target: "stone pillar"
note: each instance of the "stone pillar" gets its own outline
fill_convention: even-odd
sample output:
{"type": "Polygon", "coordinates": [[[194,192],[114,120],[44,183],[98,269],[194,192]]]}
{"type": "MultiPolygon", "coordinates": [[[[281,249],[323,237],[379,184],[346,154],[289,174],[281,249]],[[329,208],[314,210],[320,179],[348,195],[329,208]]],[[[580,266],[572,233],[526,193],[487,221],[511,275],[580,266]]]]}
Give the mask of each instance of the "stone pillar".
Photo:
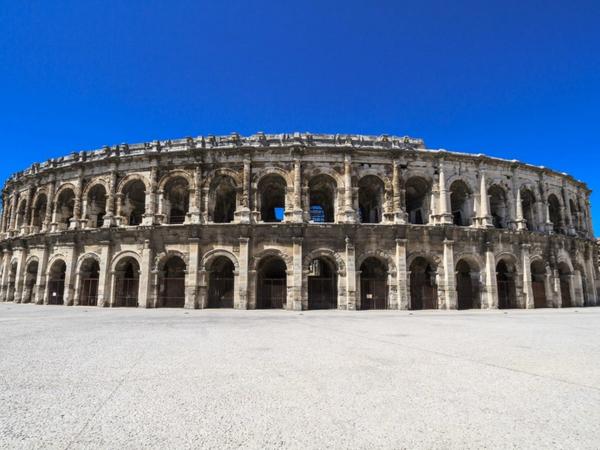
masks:
{"type": "Polygon", "coordinates": [[[584,302],[584,297],[582,277],[581,272],[575,268],[572,280],[574,285],[573,291],[575,292],[574,296],[572,297],[573,305],[577,307],[583,306],[584,302]]]}
{"type": "Polygon", "coordinates": [[[15,282],[14,303],[22,303],[22,297],[24,281],[25,276],[24,275],[25,265],[28,253],[26,248],[22,247],[19,250],[17,261],[17,269],[15,282]]]}
{"type": "Polygon", "coordinates": [[[356,223],[356,216],[355,212],[353,208],[353,202],[352,173],[351,156],[347,153],[344,158],[344,221],[347,223],[356,223]]]}
{"type": "Polygon", "coordinates": [[[70,243],[68,244],[64,244],[63,251],[66,265],[64,295],[63,300],[65,306],[73,304],[75,289],[74,290],[77,260],[78,259],[77,250],[74,244],[70,243]]]}
{"type": "Polygon", "coordinates": [[[444,278],[444,283],[445,305],[446,309],[457,309],[458,307],[456,285],[456,273],[454,259],[453,241],[445,239],[443,245],[444,245],[443,252],[444,278]]]}
{"type": "Polygon", "coordinates": [[[75,195],[73,212],[73,216],[70,220],[69,229],[76,229],[79,227],[81,219],[82,195],[83,186],[82,188],[83,181],[82,177],[82,173],[80,170],[80,174],[77,180],[75,188],[75,195]]]}
{"type": "Polygon", "coordinates": [[[492,243],[486,243],[485,260],[485,302],[482,306],[482,308],[494,309],[498,309],[498,293],[496,271],[496,264],[492,243]]]}
{"type": "Polygon", "coordinates": [[[200,240],[197,238],[189,238],[189,248],[188,252],[189,256],[189,264],[187,268],[187,272],[185,282],[186,283],[185,290],[185,308],[194,309],[198,307],[198,287],[198,273],[200,253],[200,240]]]}
{"type": "Polygon", "coordinates": [[[157,161],[153,161],[153,165],[151,169],[150,178],[149,184],[150,184],[149,192],[146,192],[146,210],[143,216],[142,221],[142,225],[150,226],[156,224],[156,193],[158,186],[158,170],[157,161]]]}
{"type": "Polygon", "coordinates": [[[480,194],[479,211],[478,209],[479,216],[477,220],[479,227],[484,228],[491,228],[494,226],[490,212],[489,199],[487,191],[487,185],[485,171],[482,169],[480,169],[480,194]]]}
{"type": "Polygon", "coordinates": [[[153,296],[152,291],[153,251],[150,240],[146,239],[144,242],[142,251],[139,284],[139,289],[138,304],[140,308],[149,308],[154,307],[152,300],[153,296]]]}
{"type": "Polygon", "coordinates": [[[525,299],[525,308],[530,309],[534,309],[535,307],[533,291],[532,282],[531,268],[530,253],[530,244],[523,244],[521,247],[522,256],[523,260],[523,288],[525,299]]]}
{"type": "Polygon", "coordinates": [[[405,205],[404,196],[404,190],[402,187],[402,177],[400,171],[400,161],[393,161],[392,170],[393,168],[392,181],[392,206],[393,222],[397,224],[406,224],[408,221],[405,205]]]}
{"type": "Polygon", "coordinates": [[[396,256],[397,278],[397,289],[398,295],[397,308],[400,309],[405,310],[409,309],[410,302],[409,276],[407,268],[407,253],[406,249],[407,239],[396,239],[396,256]]]}
{"type": "Polygon", "coordinates": [[[54,180],[49,184],[48,191],[47,205],[46,207],[45,216],[43,220],[42,228],[41,232],[43,233],[49,230],[53,221],[54,204],[55,182],[54,180]]]}
{"type": "Polygon", "coordinates": [[[8,249],[3,249],[3,256],[2,265],[3,263],[2,279],[0,295],[0,301],[4,302],[8,301],[8,284],[10,276],[10,264],[12,257],[12,252],[8,249]]]}
{"type": "MultiPolygon", "coordinates": [[[[586,259],[586,263],[588,267],[589,278],[587,283],[588,287],[588,296],[589,306],[599,306],[596,284],[596,278],[595,273],[596,270],[593,259],[591,257],[586,259]]],[[[591,250],[591,255],[595,254],[591,250]]]]}
{"type": "Polygon", "coordinates": [[[345,237],[345,247],[346,283],[346,309],[351,310],[357,310],[357,291],[355,251],[355,247],[348,236],[345,237]]]}
{"type": "Polygon", "coordinates": [[[301,168],[301,162],[299,158],[294,159],[294,175],[293,198],[293,205],[291,215],[291,222],[298,223],[303,222],[302,197],[301,168]]]}
{"type": "Polygon", "coordinates": [[[25,212],[23,218],[23,222],[22,222],[20,230],[18,230],[21,235],[29,234],[31,227],[29,226],[31,217],[32,216],[31,212],[31,208],[32,192],[29,188],[26,193],[25,204],[25,212]]]}
{"type": "Polygon", "coordinates": [[[113,274],[111,265],[112,257],[112,246],[110,241],[100,241],[100,270],[99,274],[97,298],[98,298],[97,305],[100,307],[104,307],[112,305],[114,301],[113,297],[114,293],[112,288],[113,274]]]}
{"type": "Polygon", "coordinates": [[[441,225],[447,225],[453,223],[453,217],[450,211],[450,200],[448,192],[446,185],[446,181],[443,163],[441,163],[439,169],[439,189],[438,212],[438,223],[441,225]]]}
{"type": "Polygon", "coordinates": [[[11,210],[9,231],[14,232],[16,228],[16,221],[18,204],[17,203],[17,195],[16,191],[13,191],[11,201],[11,210]]]}
{"type": "Polygon", "coordinates": [[[196,224],[201,223],[200,207],[202,199],[201,197],[202,191],[201,185],[202,173],[202,169],[201,165],[197,165],[195,169],[194,176],[194,184],[193,189],[190,189],[190,222],[196,224]]]}
{"type": "Polygon", "coordinates": [[[117,185],[117,174],[116,170],[112,170],[109,184],[109,188],[106,197],[106,214],[105,214],[102,226],[107,228],[112,226],[117,223],[115,216],[114,205],[116,193],[117,185]]]}
{"type": "Polygon", "coordinates": [[[249,252],[249,237],[239,237],[239,263],[238,284],[237,299],[234,298],[234,307],[237,309],[248,309],[248,274],[249,252]]]}
{"type": "Polygon", "coordinates": [[[523,208],[521,194],[521,190],[517,187],[516,210],[516,220],[515,220],[517,227],[517,231],[523,231],[527,230],[527,226],[526,221],[523,214],[523,208]]]}
{"type": "Polygon", "coordinates": [[[36,304],[48,304],[47,291],[46,287],[47,285],[47,279],[46,275],[49,257],[49,248],[45,245],[43,249],[42,256],[39,263],[37,275],[35,288],[37,289],[36,298],[36,304]]]}
{"type": "Polygon", "coordinates": [[[249,159],[244,159],[242,189],[241,201],[237,211],[235,211],[234,215],[236,222],[241,223],[250,223],[251,216],[251,212],[249,206],[250,191],[251,173],[251,163],[249,159]]]}
{"type": "Polygon", "coordinates": [[[300,237],[291,238],[293,243],[292,252],[292,272],[293,282],[291,292],[291,298],[286,308],[297,311],[302,310],[302,287],[303,273],[302,260],[303,256],[302,247],[303,239],[300,237]]]}
{"type": "Polygon", "coordinates": [[[206,308],[208,303],[208,282],[209,272],[204,269],[204,267],[201,267],[198,274],[198,308],[202,309],[206,308]]]}

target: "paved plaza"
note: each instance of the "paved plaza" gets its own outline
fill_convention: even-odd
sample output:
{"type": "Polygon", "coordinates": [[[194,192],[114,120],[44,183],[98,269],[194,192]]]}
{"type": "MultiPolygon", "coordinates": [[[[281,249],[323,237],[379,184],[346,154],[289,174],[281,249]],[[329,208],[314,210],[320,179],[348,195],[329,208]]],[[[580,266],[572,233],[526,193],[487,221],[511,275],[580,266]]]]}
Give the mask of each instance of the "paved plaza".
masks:
{"type": "Polygon", "coordinates": [[[378,312],[195,310],[171,309],[111,309],[2,303],[0,309],[0,448],[337,448],[600,448],[600,307],[556,310],[378,312]]]}

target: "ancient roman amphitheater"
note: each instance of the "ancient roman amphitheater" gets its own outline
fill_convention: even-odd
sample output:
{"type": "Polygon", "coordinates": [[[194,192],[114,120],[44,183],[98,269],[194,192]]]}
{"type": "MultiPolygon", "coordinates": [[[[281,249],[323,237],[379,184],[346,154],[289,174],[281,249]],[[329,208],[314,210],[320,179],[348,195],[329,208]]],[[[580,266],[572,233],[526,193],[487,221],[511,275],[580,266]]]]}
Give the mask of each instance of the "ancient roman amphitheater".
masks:
{"type": "Polygon", "coordinates": [[[3,187],[1,300],[26,303],[129,307],[338,309],[457,309],[558,307],[597,305],[596,272],[588,187],[570,176],[541,167],[483,156],[426,149],[423,140],[385,136],[287,134],[271,135],[261,133],[251,136],[204,137],[118,146],[79,152],[38,164],[12,176],[3,187]]]}

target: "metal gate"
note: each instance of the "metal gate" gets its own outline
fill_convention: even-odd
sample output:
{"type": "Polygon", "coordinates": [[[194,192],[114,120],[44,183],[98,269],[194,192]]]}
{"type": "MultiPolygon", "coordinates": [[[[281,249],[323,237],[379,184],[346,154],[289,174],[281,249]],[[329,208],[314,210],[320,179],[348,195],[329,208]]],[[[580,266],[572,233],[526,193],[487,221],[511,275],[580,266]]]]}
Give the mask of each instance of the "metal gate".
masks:
{"type": "Polygon", "coordinates": [[[114,306],[131,307],[138,307],[139,283],[139,279],[131,278],[121,278],[117,280],[115,290],[116,290],[115,301],[114,306]]]}
{"type": "Polygon", "coordinates": [[[515,286],[513,280],[497,280],[498,294],[498,307],[501,309],[510,309],[517,308],[516,300],[515,295],[515,286]]]}
{"type": "Polygon", "coordinates": [[[283,278],[261,278],[259,288],[257,302],[257,307],[266,309],[271,308],[284,308],[286,301],[286,280],[283,278]]]}
{"type": "Polygon", "coordinates": [[[475,295],[475,287],[472,281],[471,275],[468,273],[461,273],[459,272],[457,276],[457,291],[458,309],[461,310],[467,309],[471,309],[475,307],[474,303],[475,295]]]}
{"type": "Polygon", "coordinates": [[[437,290],[435,286],[432,286],[431,279],[431,275],[424,272],[416,272],[411,274],[411,309],[415,310],[426,309],[437,309],[437,290]]]}
{"type": "Polygon", "coordinates": [[[386,280],[379,278],[361,278],[361,309],[365,310],[372,309],[388,309],[388,292],[386,280]]]}
{"type": "Polygon", "coordinates": [[[89,278],[87,279],[82,279],[82,282],[80,295],[79,304],[83,306],[97,306],[98,290],[98,278],[89,278]]]}
{"type": "Polygon", "coordinates": [[[208,308],[233,308],[234,290],[234,277],[221,277],[217,275],[213,275],[210,279],[208,301],[208,308]]]}
{"type": "Polygon", "coordinates": [[[160,303],[162,307],[166,307],[179,308],[184,307],[185,301],[185,277],[165,277],[163,280],[163,290],[160,297],[161,302],[160,303]]]}
{"type": "Polygon", "coordinates": [[[55,305],[62,305],[64,302],[64,296],[65,280],[57,280],[53,281],[48,281],[48,304],[55,305]]]}
{"type": "Polygon", "coordinates": [[[309,309],[333,309],[337,308],[337,291],[334,278],[324,277],[312,277],[308,277],[308,303],[309,309]]]}

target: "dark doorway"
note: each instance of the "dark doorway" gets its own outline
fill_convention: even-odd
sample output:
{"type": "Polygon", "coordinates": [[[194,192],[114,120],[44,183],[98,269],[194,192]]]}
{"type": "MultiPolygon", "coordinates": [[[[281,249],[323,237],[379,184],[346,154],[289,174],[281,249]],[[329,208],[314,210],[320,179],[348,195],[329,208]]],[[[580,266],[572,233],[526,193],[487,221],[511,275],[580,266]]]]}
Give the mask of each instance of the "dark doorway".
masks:
{"type": "Polygon", "coordinates": [[[545,284],[546,274],[546,270],[543,262],[539,260],[532,262],[531,267],[532,287],[534,299],[534,308],[543,308],[547,307],[547,302],[545,284]]]}
{"type": "Polygon", "coordinates": [[[496,272],[498,295],[498,309],[514,309],[518,308],[516,292],[515,278],[516,274],[513,265],[502,260],[497,263],[496,272]]]}
{"type": "Polygon", "coordinates": [[[410,310],[434,309],[438,308],[436,277],[436,272],[433,266],[424,258],[418,257],[411,263],[410,270],[410,291],[411,297],[410,306],[410,310]]]}
{"type": "Polygon", "coordinates": [[[122,191],[123,195],[122,206],[122,213],[126,223],[124,224],[131,226],[136,226],[142,223],[143,216],[145,213],[145,199],[146,201],[145,184],[140,180],[130,180],[124,187],[122,191]]]}
{"type": "Polygon", "coordinates": [[[572,307],[571,288],[572,273],[567,264],[563,262],[559,264],[558,271],[559,271],[560,285],[562,304],[561,306],[564,308],[572,307]]]}
{"type": "Polygon", "coordinates": [[[23,302],[28,303],[32,302],[34,300],[34,296],[37,279],[39,265],[38,261],[34,260],[35,261],[31,261],[27,267],[25,277],[25,284],[24,282],[25,289],[22,300],[23,302]]]}
{"type": "Polygon", "coordinates": [[[258,309],[283,308],[286,306],[287,291],[287,284],[286,279],[287,275],[285,262],[280,257],[270,257],[260,263],[258,273],[257,296],[256,306],[258,309]]]}
{"type": "Polygon", "coordinates": [[[309,268],[308,283],[308,309],[337,309],[337,274],[334,265],[324,258],[316,258],[311,263],[309,268]]]}
{"type": "Polygon", "coordinates": [[[457,263],[456,270],[457,296],[459,310],[472,309],[477,309],[481,307],[480,297],[479,274],[479,270],[468,263],[464,260],[462,260],[457,263]]]}
{"type": "Polygon", "coordinates": [[[387,284],[388,274],[387,266],[378,259],[373,257],[369,257],[360,265],[360,279],[361,283],[360,288],[361,304],[360,306],[362,310],[377,309],[388,309],[388,288],[387,284]]]}
{"type": "Polygon", "coordinates": [[[81,283],[79,304],[82,306],[97,306],[98,294],[99,273],[100,269],[98,261],[92,258],[89,258],[83,262],[80,271],[81,283]]]}
{"type": "Polygon", "coordinates": [[[65,280],[66,276],[66,264],[63,260],[58,260],[51,266],[48,283],[48,304],[55,305],[63,305],[64,303],[65,280]]]}
{"type": "Polygon", "coordinates": [[[373,175],[368,175],[360,179],[359,184],[359,218],[361,223],[378,223],[382,222],[384,191],[384,185],[380,178],[373,175]]]}
{"type": "Polygon", "coordinates": [[[234,304],[234,265],[229,258],[223,256],[219,256],[212,263],[210,270],[207,308],[233,308],[234,304]]]}
{"type": "Polygon", "coordinates": [[[258,186],[260,206],[260,217],[263,222],[281,222],[283,219],[285,207],[286,187],[286,182],[281,176],[272,174],[265,177],[261,180],[258,186]]]}
{"type": "Polygon", "coordinates": [[[329,175],[318,175],[311,179],[309,184],[310,218],[311,222],[324,223],[335,222],[335,203],[336,183],[329,175]]]}
{"type": "Polygon", "coordinates": [[[171,256],[166,262],[163,269],[163,276],[160,285],[159,301],[157,306],[173,308],[182,308],[185,304],[185,276],[186,266],[183,260],[177,256],[171,256]]]}
{"type": "Polygon", "coordinates": [[[408,180],[405,187],[405,192],[406,208],[409,223],[414,224],[426,224],[428,221],[428,197],[430,192],[429,185],[424,179],[417,177],[413,177],[408,180]]]}
{"type": "Polygon", "coordinates": [[[116,265],[115,276],[115,297],[113,302],[113,306],[118,307],[138,307],[139,289],[139,264],[134,258],[128,257],[118,261],[120,262],[116,265]]]}

